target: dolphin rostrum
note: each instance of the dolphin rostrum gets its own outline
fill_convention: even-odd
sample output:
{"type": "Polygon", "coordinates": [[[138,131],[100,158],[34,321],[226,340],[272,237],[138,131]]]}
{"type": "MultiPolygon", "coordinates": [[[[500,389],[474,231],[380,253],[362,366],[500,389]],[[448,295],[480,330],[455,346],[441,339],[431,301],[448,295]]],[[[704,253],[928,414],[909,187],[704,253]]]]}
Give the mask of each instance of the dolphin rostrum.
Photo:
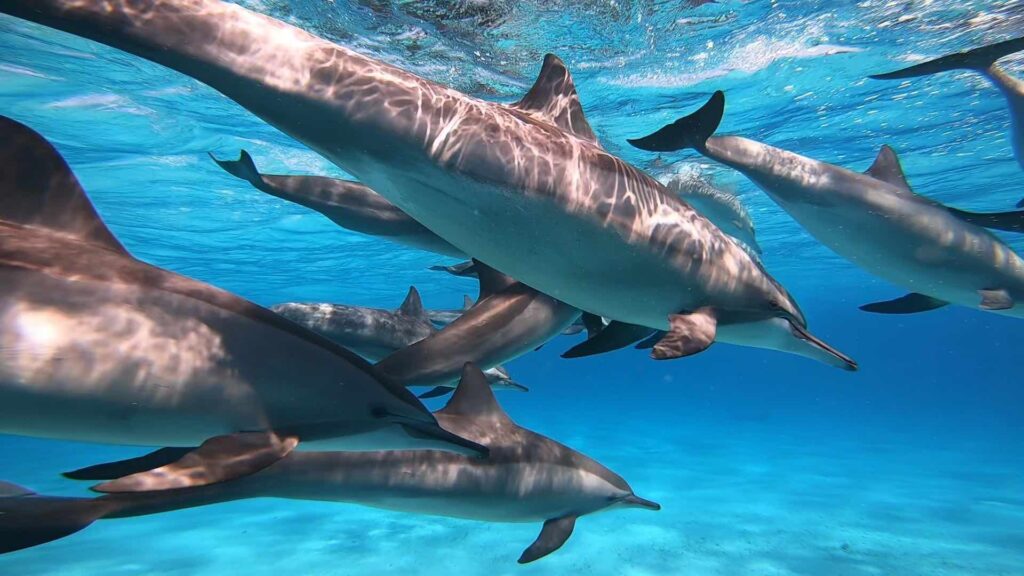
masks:
{"type": "MultiPolygon", "coordinates": [[[[438,331],[428,316],[416,287],[410,287],[407,297],[397,310],[390,310],[325,303],[288,303],[272,306],[271,310],[352,350],[371,362],[375,362],[399,350],[429,337],[438,331]]],[[[512,380],[506,370],[499,365],[484,371],[491,387],[527,391],[526,387],[512,380]]],[[[433,393],[428,392],[426,397],[449,392],[456,384],[458,375],[446,383],[433,393]]]]}
{"type": "MultiPolygon", "coordinates": [[[[705,156],[738,170],[764,191],[819,241],[865,270],[914,292],[896,300],[862,306],[867,311],[887,313],[914,313],[938,308],[950,302],[1016,317],[1024,317],[1024,267],[1024,260],[1003,242],[979,225],[987,215],[954,210],[911,191],[895,153],[884,145],[870,169],[863,174],[740,137],[712,135],[721,120],[725,103],[724,93],[717,91],[702,109],[645,137],[629,141],[638,148],[662,152],[692,147],[705,156]]],[[[1013,213],[1004,213],[1003,224],[1014,218],[1013,213]]],[[[1019,223],[1024,216],[1023,210],[1014,216],[1019,223]]]]}
{"type": "Polygon", "coordinates": [[[100,4],[78,0],[11,0],[0,3],[0,11],[107,44],[175,69],[216,89],[267,122],[326,157],[458,249],[529,286],[578,309],[622,323],[669,331],[651,352],[659,360],[700,353],[715,341],[719,324],[768,321],[777,317],[806,333],[806,321],[790,294],[748,253],[657,181],[603,149],[585,118],[570,72],[556,56],[547,56],[536,83],[518,103],[508,105],[482,101],[342,47],[287,24],[230,3],[213,0],[111,0],[100,4]]]}
{"type": "Polygon", "coordinates": [[[509,361],[535,349],[563,331],[580,315],[580,310],[530,288],[476,261],[476,267],[480,283],[480,294],[476,303],[443,329],[382,359],[374,367],[383,375],[409,386],[444,386],[456,379],[467,359],[488,368],[509,361]]]}
{"type": "MultiPolygon", "coordinates": [[[[0,483],[0,553],[24,549],[73,534],[98,519],[132,517],[249,498],[267,497],[352,503],[405,512],[496,522],[543,522],[541,533],[519,558],[520,563],[532,562],[559,549],[570,537],[578,517],[615,508],[635,507],[658,511],[659,504],[636,496],[625,480],[596,461],[553,440],[516,425],[499,406],[479,369],[467,364],[461,382],[448,404],[434,416],[450,432],[488,445],[489,457],[477,459],[440,451],[326,452],[294,452],[254,475],[214,485],[170,491],[107,495],[93,499],[40,496],[12,484],[0,483]]],[[[96,466],[88,479],[105,479],[134,471],[135,459],[96,466]]]]}
{"type": "Polygon", "coordinates": [[[219,160],[211,155],[214,161],[227,172],[249,183],[260,191],[309,208],[322,214],[341,227],[361,233],[385,238],[404,245],[462,259],[466,255],[429,230],[371,189],[357,182],[318,176],[290,175],[269,175],[260,173],[248,152],[242,149],[238,161],[219,160]]]}
{"type": "MultiPolygon", "coordinates": [[[[948,55],[921,63],[893,72],[869,76],[873,79],[885,80],[910,78],[954,70],[974,70],[987,77],[1006,99],[1010,113],[1010,131],[1011,141],[1015,156],[1020,166],[1024,169],[1024,81],[1011,76],[996,63],[999,59],[1024,49],[1024,37],[1022,37],[966,51],[948,55]]],[[[1024,199],[1017,206],[1024,206],[1024,199]]]]}
{"type": "Polygon", "coordinates": [[[172,487],[175,481],[213,482],[252,472],[287,454],[300,441],[338,449],[434,448],[479,452],[482,448],[442,430],[424,406],[404,388],[382,377],[357,355],[246,300],[203,283],[148,265],[132,257],[104,225],[63,158],[43,137],[21,124],[0,116],[0,433],[123,444],[201,447],[183,457],[202,472],[189,479],[167,472],[152,485],[172,487]],[[217,458],[203,460],[212,452],[229,455],[230,467],[217,458]]]}

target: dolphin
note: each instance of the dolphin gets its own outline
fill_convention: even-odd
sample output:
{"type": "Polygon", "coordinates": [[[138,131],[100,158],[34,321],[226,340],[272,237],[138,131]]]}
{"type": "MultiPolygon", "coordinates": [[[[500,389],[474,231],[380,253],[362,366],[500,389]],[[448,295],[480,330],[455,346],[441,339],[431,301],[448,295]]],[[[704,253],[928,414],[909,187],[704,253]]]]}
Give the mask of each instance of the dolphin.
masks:
{"type": "MultiPolygon", "coordinates": [[[[717,91],[703,108],[646,137],[629,141],[638,148],[660,152],[692,147],[705,156],[733,168],[745,175],[804,227],[814,238],[865,270],[913,292],[896,300],[866,305],[861,309],[883,313],[912,313],[935,309],[953,303],[1015,317],[1024,317],[1024,305],[1018,304],[1024,297],[1024,259],[978,223],[985,222],[985,215],[954,210],[911,191],[894,150],[884,145],[871,168],[863,174],[740,137],[712,135],[724,114],[725,96],[717,91]]],[[[1015,215],[1017,221],[1024,217],[1024,210],[1015,215]]]]}
{"type": "Polygon", "coordinates": [[[208,85],[327,158],[452,245],[530,287],[578,309],[614,320],[609,329],[637,325],[669,332],[651,351],[656,359],[678,358],[701,352],[715,342],[718,324],[783,319],[804,333],[807,322],[793,298],[756,260],[695,210],[678,199],[659,182],[601,148],[584,115],[571,75],[558,57],[547,55],[536,83],[520,101],[510,105],[482,101],[342,47],[264,15],[218,0],[111,0],[100,4],[78,0],[10,0],[0,4],[4,13],[89,38],[175,69],[208,85]]]}
{"type": "Polygon", "coordinates": [[[432,309],[426,311],[427,317],[434,326],[438,328],[443,328],[455,320],[459,317],[475,303],[469,295],[464,295],[464,303],[462,309],[432,309]]]}
{"type": "Polygon", "coordinates": [[[693,207],[727,234],[758,254],[763,252],[758,244],[754,224],[747,210],[735,195],[714,186],[704,179],[696,176],[676,174],[663,182],[668,189],[674,192],[684,201],[693,207]]]}
{"type": "MultiPolygon", "coordinates": [[[[436,333],[437,329],[428,317],[416,288],[411,286],[408,293],[398,310],[389,310],[324,303],[288,303],[272,306],[271,310],[292,321],[322,335],[355,352],[371,362],[377,361],[400,349],[407,347],[436,333]]],[[[529,389],[510,378],[507,370],[500,366],[495,366],[484,372],[492,387],[524,391],[529,389]]],[[[449,392],[455,385],[456,378],[439,389],[420,397],[429,397],[449,392]]]]}
{"type": "MultiPolygon", "coordinates": [[[[1019,165],[1024,169],[1024,81],[1011,76],[995,62],[1008,55],[1024,50],[1024,37],[1013,39],[945,56],[914,65],[897,71],[868,76],[873,79],[883,80],[902,79],[928,75],[947,71],[964,69],[977,71],[989,79],[1005,98],[1010,112],[1010,136],[1014,154],[1019,165]]],[[[1017,205],[1024,208],[1024,199],[1017,205]]]]}
{"type": "MultiPolygon", "coordinates": [[[[209,482],[250,473],[287,454],[300,441],[336,449],[434,448],[479,452],[484,449],[442,430],[426,408],[403,387],[380,376],[367,362],[345,349],[233,294],[133,259],[102,222],[64,159],[42,136],[16,121],[0,116],[0,433],[122,444],[200,447],[184,458],[201,458],[212,450],[227,451],[233,464],[222,467],[220,457],[208,461],[209,482]]],[[[155,485],[181,480],[170,476],[155,485]]]]}
{"type": "MultiPolygon", "coordinates": [[[[452,399],[434,416],[451,433],[487,444],[490,455],[482,460],[440,451],[326,452],[294,452],[256,474],[230,482],[170,491],[107,495],[92,499],[41,496],[11,484],[0,484],[0,553],[12,552],[74,534],[97,519],[133,517],[236,500],[265,497],[351,503],[404,512],[495,522],[543,522],[541,533],[519,558],[520,563],[532,562],[557,550],[568,540],[579,516],[620,508],[661,509],[657,503],[638,497],[622,477],[590,458],[551,439],[516,425],[498,404],[481,371],[468,364],[452,399]]],[[[80,479],[105,479],[134,470],[136,459],[96,466],[80,479]]]]}
{"type": "Polygon", "coordinates": [[[474,265],[480,280],[480,295],[475,304],[442,330],[386,356],[375,365],[376,370],[387,377],[408,386],[443,386],[454,381],[468,360],[487,368],[512,360],[535,349],[560,333],[581,315],[578,309],[528,287],[479,262],[474,265]]]}
{"type": "Polygon", "coordinates": [[[228,173],[248,182],[257,189],[271,195],[312,209],[322,214],[341,227],[361,233],[385,238],[407,246],[458,258],[465,258],[465,254],[433,233],[394,205],[366,186],[357,182],[318,176],[290,175],[266,175],[260,173],[248,152],[241,150],[239,160],[219,160],[211,154],[211,158],[228,173]]]}

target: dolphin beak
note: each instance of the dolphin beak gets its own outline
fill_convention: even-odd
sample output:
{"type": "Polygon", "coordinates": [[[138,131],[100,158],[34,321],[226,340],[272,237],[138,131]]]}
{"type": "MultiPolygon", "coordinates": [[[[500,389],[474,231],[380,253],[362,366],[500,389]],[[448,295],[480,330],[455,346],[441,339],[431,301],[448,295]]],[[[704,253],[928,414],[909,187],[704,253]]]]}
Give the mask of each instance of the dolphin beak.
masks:
{"type": "Polygon", "coordinates": [[[410,437],[429,440],[435,440],[439,443],[436,449],[445,450],[469,456],[477,456],[485,459],[489,454],[489,448],[446,431],[437,424],[433,424],[413,421],[407,421],[400,424],[405,431],[410,437]]]}
{"type": "Polygon", "coordinates": [[[517,382],[509,380],[505,382],[505,386],[506,386],[510,389],[522,392],[529,392],[529,388],[517,382]]]}
{"type": "Polygon", "coordinates": [[[825,352],[833,357],[839,362],[838,366],[848,371],[857,371],[859,367],[856,361],[836,349],[813,335],[805,328],[790,319],[790,325],[794,335],[825,352]]]}
{"type": "Polygon", "coordinates": [[[622,499],[620,502],[626,505],[641,507],[649,510],[658,511],[661,509],[661,505],[653,501],[639,497],[634,494],[630,494],[622,499]]]}

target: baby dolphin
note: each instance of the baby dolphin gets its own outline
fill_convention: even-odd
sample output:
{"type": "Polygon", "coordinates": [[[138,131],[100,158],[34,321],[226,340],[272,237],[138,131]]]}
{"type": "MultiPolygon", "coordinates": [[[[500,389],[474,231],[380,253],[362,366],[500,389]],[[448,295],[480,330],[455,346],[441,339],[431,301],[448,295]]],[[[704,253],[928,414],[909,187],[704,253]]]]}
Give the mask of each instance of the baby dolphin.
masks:
{"type": "Polygon", "coordinates": [[[662,152],[692,147],[705,156],[742,172],[822,243],[864,269],[914,292],[897,300],[863,306],[865,310],[887,313],[911,313],[935,309],[950,302],[1010,316],[1024,317],[1024,306],[1017,304],[1024,299],[1024,262],[1011,248],[979,225],[985,216],[953,210],[911,191],[895,153],[884,145],[871,168],[863,174],[740,137],[714,135],[724,111],[725,95],[717,91],[702,109],[646,137],[629,142],[638,148],[662,152]]]}
{"type": "Polygon", "coordinates": [[[782,319],[806,333],[806,321],[792,297],[757,261],[699,213],[668,192],[662,184],[602,148],[586,119],[572,78],[563,62],[553,55],[546,56],[538,78],[526,95],[515,104],[488,103],[337,45],[285,23],[233,4],[214,0],[111,0],[100,3],[71,0],[11,0],[0,3],[1,12],[89,38],[175,69],[211,86],[259,117],[326,157],[456,248],[532,288],[576,308],[614,321],[669,331],[651,352],[659,360],[701,353],[716,340],[718,324],[782,319]]]}
{"type": "Polygon", "coordinates": [[[458,258],[465,257],[464,253],[442,239],[365,185],[352,181],[319,176],[289,175],[266,175],[260,173],[248,152],[242,149],[238,161],[219,160],[211,155],[212,159],[227,172],[250,183],[259,190],[274,196],[309,208],[319,212],[341,227],[365,234],[382,237],[404,245],[458,258]]]}
{"type": "MultiPolygon", "coordinates": [[[[1009,107],[1011,124],[1010,129],[1011,141],[1015,156],[1020,166],[1024,169],[1024,81],[1011,76],[995,62],[1008,55],[1024,50],[1024,37],[1021,37],[962,52],[948,55],[892,72],[869,76],[873,79],[883,80],[902,79],[928,75],[960,69],[977,71],[989,79],[992,83],[1004,96],[1009,107]]],[[[1024,206],[1024,199],[1017,206],[1024,206]]]]}
{"type": "Polygon", "coordinates": [[[696,209],[724,232],[758,254],[762,251],[756,240],[756,234],[753,222],[747,210],[736,196],[718,188],[702,178],[694,175],[686,175],[676,174],[664,181],[667,188],[696,209]]]}
{"type": "MultiPolygon", "coordinates": [[[[272,306],[271,310],[356,352],[369,361],[374,362],[430,336],[438,331],[428,316],[416,287],[410,287],[407,297],[397,310],[390,310],[323,303],[289,303],[272,306]]],[[[522,391],[527,391],[526,387],[512,380],[506,370],[499,365],[484,371],[492,387],[522,391]]],[[[458,374],[451,381],[420,397],[429,397],[448,393],[455,386],[458,374]]]]}
{"type": "MultiPolygon", "coordinates": [[[[532,562],[559,549],[570,537],[578,517],[616,508],[635,507],[659,511],[659,504],[636,496],[625,480],[596,461],[553,440],[516,425],[500,407],[479,369],[467,364],[460,383],[448,404],[434,416],[449,432],[488,445],[488,458],[471,458],[441,451],[327,452],[294,452],[254,475],[219,484],[171,491],[108,495],[92,499],[41,496],[11,484],[0,483],[0,554],[23,549],[73,534],[98,519],[132,517],[249,498],[268,497],[320,501],[345,502],[404,512],[495,522],[543,522],[541,533],[519,558],[520,563],[532,562]]],[[[107,479],[112,474],[132,472],[133,459],[96,467],[103,471],[92,479],[107,479]]]]}
{"type": "MultiPolygon", "coordinates": [[[[147,479],[149,489],[219,481],[257,471],[294,449],[299,441],[336,449],[436,448],[478,453],[485,449],[444,431],[420,402],[403,387],[380,376],[368,363],[349,351],[236,295],[133,259],[102,222],[64,159],[42,136],[10,118],[0,117],[0,433],[122,444],[197,447],[161,473],[147,479]],[[179,464],[193,467],[192,475],[183,475],[179,464]]],[[[112,491],[136,489],[122,483],[105,487],[112,491]]]]}

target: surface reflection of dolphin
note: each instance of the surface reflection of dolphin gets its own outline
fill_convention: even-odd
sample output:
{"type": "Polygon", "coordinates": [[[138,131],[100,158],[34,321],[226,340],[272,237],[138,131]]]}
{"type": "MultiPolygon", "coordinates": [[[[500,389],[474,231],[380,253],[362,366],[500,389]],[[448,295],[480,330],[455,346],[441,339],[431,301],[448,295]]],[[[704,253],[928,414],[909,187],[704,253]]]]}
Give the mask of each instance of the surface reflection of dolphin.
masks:
{"type": "MultiPolygon", "coordinates": [[[[345,349],[257,305],[219,289],[138,261],[123,248],[98,216],[66,163],[44,138],[19,123],[0,116],[0,432],[54,438],[124,444],[190,447],[206,443],[192,453],[178,453],[193,461],[215,453],[230,460],[230,467],[215,457],[201,474],[207,483],[255,471],[290,452],[298,441],[341,449],[434,448],[476,453],[484,449],[445,432],[421,403],[404,388],[381,377],[367,362],[345,349]]],[[[171,485],[183,479],[169,473],[163,481],[171,485]]],[[[113,490],[131,489],[123,485],[107,487],[113,490]]]]}
{"type": "MultiPolygon", "coordinates": [[[[52,541],[81,530],[97,519],[138,516],[247,498],[267,497],[356,503],[389,510],[498,522],[544,522],[541,534],[520,556],[519,563],[531,562],[560,548],[569,539],[578,517],[623,506],[660,510],[659,504],[637,497],[623,478],[587,456],[515,424],[498,405],[481,372],[471,365],[466,365],[461,382],[447,405],[434,416],[451,433],[479,442],[489,448],[488,458],[471,458],[439,451],[333,452],[295,452],[258,473],[238,480],[202,487],[152,493],[114,494],[93,499],[41,497],[17,486],[0,483],[0,552],[8,552],[52,541]]],[[[95,466],[86,476],[96,480],[133,472],[134,460],[95,466]]]]}

